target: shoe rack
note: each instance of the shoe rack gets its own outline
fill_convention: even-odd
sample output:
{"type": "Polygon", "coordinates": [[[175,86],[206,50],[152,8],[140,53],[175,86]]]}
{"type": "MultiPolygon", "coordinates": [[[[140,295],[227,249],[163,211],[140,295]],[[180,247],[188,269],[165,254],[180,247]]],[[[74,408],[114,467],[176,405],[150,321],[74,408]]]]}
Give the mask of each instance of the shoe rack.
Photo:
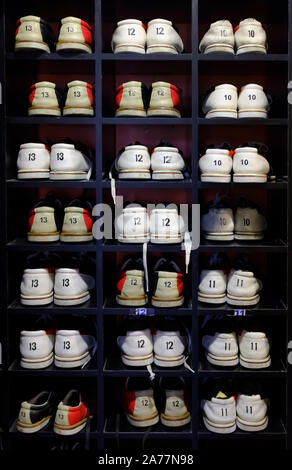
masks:
{"type": "MultiPolygon", "coordinates": [[[[27,0],[14,7],[13,2],[1,1],[0,34],[0,75],[3,99],[0,109],[1,138],[0,187],[1,195],[0,337],[3,353],[3,363],[0,372],[0,430],[6,449],[32,448],[36,442],[46,450],[61,440],[49,429],[27,437],[17,433],[15,423],[20,402],[41,389],[69,387],[92,390],[96,404],[90,432],[90,450],[114,449],[118,440],[120,451],[140,447],[145,443],[145,450],[166,449],[173,443],[180,450],[227,448],[231,444],[240,448],[253,447],[292,448],[292,372],[287,360],[287,345],[292,336],[292,324],[288,308],[292,303],[292,256],[290,249],[292,226],[290,213],[292,208],[290,151],[291,143],[291,111],[287,101],[287,85],[292,76],[292,0],[275,3],[271,0],[246,0],[243,5],[225,0],[184,0],[177,2],[149,0],[139,5],[133,0],[89,0],[86,4],[80,0],[41,2],[27,0]],[[187,162],[191,167],[190,177],[182,181],[116,181],[117,193],[130,201],[149,202],[205,203],[221,191],[237,199],[242,193],[263,206],[269,228],[267,236],[261,243],[219,243],[202,240],[199,249],[192,252],[189,274],[186,278],[187,292],[185,306],[172,310],[149,307],[146,314],[164,315],[169,314],[184,319],[191,329],[192,349],[191,364],[194,374],[183,368],[171,370],[155,370],[157,384],[160,376],[184,376],[188,388],[192,413],[192,423],[183,429],[166,428],[159,424],[152,428],[145,441],[145,430],[127,425],[117,405],[116,392],[123,377],[148,376],[147,369],[128,369],[122,364],[115,346],[114,328],[117,316],[136,313],[129,308],[123,308],[114,303],[114,278],[119,264],[128,254],[142,254],[142,245],[120,244],[114,240],[100,241],[84,244],[34,244],[26,241],[27,212],[48,189],[56,191],[60,199],[68,202],[87,188],[94,203],[107,202],[113,207],[108,172],[112,162],[121,147],[137,140],[152,149],[161,138],[166,139],[183,150],[187,162]],[[245,315],[255,315],[262,324],[272,325],[275,336],[271,367],[265,370],[250,370],[239,367],[229,370],[213,368],[202,359],[200,342],[201,326],[207,315],[236,315],[236,311],[228,305],[213,308],[197,303],[197,290],[202,254],[223,251],[231,258],[240,253],[246,253],[265,275],[265,290],[259,306],[245,310],[245,315]],[[64,308],[56,306],[25,308],[19,304],[19,285],[27,254],[44,251],[62,253],[90,252],[96,259],[96,292],[91,301],[80,307],[64,308]],[[18,330],[41,315],[67,318],[69,328],[71,315],[80,317],[80,321],[95,320],[98,345],[97,355],[84,370],[59,370],[53,367],[38,371],[21,370],[18,360],[18,330]],[[208,432],[202,424],[200,404],[202,382],[209,377],[227,377],[237,382],[257,379],[267,383],[272,403],[269,427],[264,432],[255,433],[235,432],[225,437],[208,432]],[[34,138],[48,139],[54,143],[64,137],[71,137],[95,148],[95,169],[89,182],[16,180],[16,161],[19,144],[34,138]],[[279,177],[276,181],[264,183],[201,183],[198,174],[199,149],[211,143],[229,142],[234,147],[248,141],[262,141],[269,146],[274,171],[279,177]],[[94,49],[92,54],[15,54],[13,50],[16,19],[27,14],[36,14],[47,20],[56,32],[59,20],[66,16],[76,16],[88,22],[94,29],[94,49]],[[178,55],[114,55],[110,48],[111,35],[119,19],[140,18],[144,23],[159,17],[172,20],[178,27],[185,46],[185,53],[178,55]],[[185,111],[182,118],[115,118],[114,97],[116,86],[131,79],[143,81],[148,86],[160,79],[181,87],[185,111]],[[82,79],[95,85],[95,117],[27,117],[28,86],[44,78],[63,87],[72,79],[82,79]],[[275,101],[268,119],[205,119],[201,113],[200,98],[210,86],[229,82],[239,87],[248,83],[263,84],[275,101]],[[267,55],[201,55],[198,51],[198,43],[209,24],[219,19],[229,19],[234,26],[248,15],[262,22],[267,33],[269,49],[267,55]]],[[[183,265],[184,255],[180,245],[148,245],[148,256],[152,261],[165,252],[183,265]]],[[[84,432],[67,439],[65,445],[87,440],[84,432]]]]}

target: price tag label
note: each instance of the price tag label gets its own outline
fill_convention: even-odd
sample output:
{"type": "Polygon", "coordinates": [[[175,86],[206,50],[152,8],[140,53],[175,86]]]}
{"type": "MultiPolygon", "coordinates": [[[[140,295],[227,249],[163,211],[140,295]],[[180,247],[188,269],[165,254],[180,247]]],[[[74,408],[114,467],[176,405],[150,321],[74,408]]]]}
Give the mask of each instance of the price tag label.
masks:
{"type": "Polygon", "coordinates": [[[246,310],[242,309],[238,310],[234,310],[234,316],[245,316],[246,314],[246,310]]]}
{"type": "Polygon", "coordinates": [[[139,316],[146,316],[147,314],[147,308],[136,308],[135,310],[135,314],[139,316]]]}
{"type": "Polygon", "coordinates": [[[131,308],[129,312],[130,315],[141,316],[150,316],[155,314],[155,310],[151,308],[131,308]]]}

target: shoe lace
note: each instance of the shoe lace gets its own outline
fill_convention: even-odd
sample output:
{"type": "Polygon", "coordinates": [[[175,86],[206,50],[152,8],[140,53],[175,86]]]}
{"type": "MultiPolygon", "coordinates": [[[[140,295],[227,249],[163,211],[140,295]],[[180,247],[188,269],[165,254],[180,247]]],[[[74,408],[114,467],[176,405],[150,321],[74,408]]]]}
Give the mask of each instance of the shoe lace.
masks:
{"type": "Polygon", "coordinates": [[[115,180],[113,176],[114,162],[113,162],[110,169],[109,173],[109,177],[111,184],[111,195],[115,206],[116,204],[116,187],[115,180]]]}
{"type": "Polygon", "coordinates": [[[191,350],[191,337],[189,329],[187,327],[183,321],[182,323],[183,327],[186,333],[187,339],[187,353],[185,357],[184,363],[184,367],[192,373],[194,374],[195,372],[187,362],[190,356],[191,350]]]}

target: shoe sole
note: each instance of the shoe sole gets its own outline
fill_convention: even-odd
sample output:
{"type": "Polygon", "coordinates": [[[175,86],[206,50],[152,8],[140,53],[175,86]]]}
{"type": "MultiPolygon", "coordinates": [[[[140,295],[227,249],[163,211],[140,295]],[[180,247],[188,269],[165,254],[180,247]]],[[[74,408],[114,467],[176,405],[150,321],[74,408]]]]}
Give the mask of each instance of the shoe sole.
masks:
{"type": "Polygon", "coordinates": [[[44,418],[44,419],[37,423],[32,425],[27,425],[24,423],[19,422],[21,421],[17,421],[17,430],[22,433],[25,433],[30,434],[35,433],[46,427],[50,420],[52,416],[51,416],[44,418]]]}
{"type": "Polygon", "coordinates": [[[251,174],[241,175],[235,173],[234,175],[233,173],[233,180],[234,182],[247,183],[263,183],[267,182],[267,175],[255,175],[251,174]]]}
{"type": "Polygon", "coordinates": [[[61,368],[73,368],[82,367],[85,363],[89,362],[88,359],[90,355],[89,351],[82,356],[71,358],[70,359],[55,355],[54,362],[55,366],[61,368]]]}
{"type": "Polygon", "coordinates": [[[28,113],[29,116],[39,115],[40,116],[48,116],[46,115],[53,116],[61,116],[61,110],[56,109],[42,108],[29,108],[28,113]]]}
{"type": "Polygon", "coordinates": [[[181,427],[186,425],[191,422],[191,417],[189,412],[188,412],[182,417],[174,417],[168,416],[163,413],[161,413],[160,418],[161,421],[164,426],[171,427],[181,427]]]}
{"type": "Polygon", "coordinates": [[[63,116],[73,115],[78,116],[84,116],[82,115],[90,116],[94,116],[94,112],[93,108],[89,108],[73,107],[66,107],[68,108],[63,108],[63,116]]]}
{"type": "Polygon", "coordinates": [[[27,235],[28,241],[31,242],[52,242],[59,241],[60,237],[60,236],[59,232],[49,233],[33,233],[29,232],[27,235]]]}
{"type": "Polygon", "coordinates": [[[267,52],[265,46],[259,45],[241,45],[237,50],[236,54],[239,55],[245,53],[256,53],[267,54],[267,52]]]}
{"type": "Polygon", "coordinates": [[[122,361],[125,365],[134,367],[145,366],[149,365],[153,363],[153,355],[152,353],[147,356],[141,357],[131,357],[124,355],[122,355],[122,361]]]}
{"type": "Polygon", "coordinates": [[[234,240],[234,234],[233,232],[219,233],[218,234],[214,233],[213,234],[207,233],[204,232],[203,234],[204,238],[208,240],[221,241],[230,241],[234,240]]]}
{"type": "Polygon", "coordinates": [[[147,54],[156,53],[176,54],[178,54],[178,53],[177,49],[173,46],[166,44],[160,44],[154,45],[156,44],[149,46],[148,45],[146,52],[147,54]]]}
{"type": "Polygon", "coordinates": [[[90,296],[89,292],[87,292],[79,296],[70,296],[62,296],[54,294],[54,302],[56,305],[63,306],[72,306],[82,304],[90,300],[90,296]]]}
{"type": "Polygon", "coordinates": [[[115,113],[115,117],[147,117],[146,110],[140,109],[117,109],[115,113]]]}
{"type": "Polygon", "coordinates": [[[233,367],[239,364],[239,359],[237,355],[232,357],[233,358],[223,358],[217,357],[208,353],[207,352],[206,357],[209,363],[216,366],[229,367],[233,367]]]}
{"type": "Polygon", "coordinates": [[[89,418],[86,418],[73,426],[66,426],[57,425],[55,422],[54,427],[54,431],[56,434],[63,435],[73,435],[78,433],[83,429],[84,429],[87,423],[87,419],[89,418]]]}
{"type": "Polygon", "coordinates": [[[240,365],[248,369],[259,369],[266,368],[270,367],[271,363],[271,359],[270,356],[267,357],[257,361],[248,360],[242,356],[240,354],[240,365]]]}
{"type": "Polygon", "coordinates": [[[21,304],[23,305],[32,306],[36,306],[47,305],[53,302],[53,293],[51,293],[46,296],[33,297],[25,296],[22,294],[21,293],[20,300],[21,304]]]}
{"type": "Polygon", "coordinates": [[[207,48],[204,50],[204,54],[217,53],[223,53],[234,54],[234,48],[230,45],[222,44],[218,43],[216,44],[205,47],[207,48]]]}
{"type": "Polygon", "coordinates": [[[209,119],[214,118],[228,118],[237,119],[238,115],[237,114],[237,110],[213,110],[215,111],[210,111],[206,114],[205,118],[209,119]]]}
{"type": "Polygon", "coordinates": [[[234,238],[237,240],[261,240],[264,238],[264,234],[262,233],[242,233],[244,232],[238,233],[238,232],[234,234],[234,238]]]}
{"type": "Polygon", "coordinates": [[[151,179],[151,175],[149,170],[133,171],[135,170],[124,170],[119,172],[119,179],[151,179]]]}
{"type": "Polygon", "coordinates": [[[140,45],[126,44],[116,45],[114,52],[115,54],[124,53],[134,53],[145,54],[145,47],[140,45]]]}
{"type": "Polygon", "coordinates": [[[17,177],[19,179],[48,179],[50,175],[50,174],[49,170],[43,169],[45,170],[40,169],[38,170],[33,170],[35,171],[27,170],[18,170],[17,177]]]}
{"type": "Polygon", "coordinates": [[[117,238],[119,242],[124,243],[143,243],[148,242],[150,238],[149,235],[144,235],[133,237],[124,237],[121,235],[120,234],[117,238]]]}
{"type": "Polygon", "coordinates": [[[234,423],[227,425],[218,424],[211,422],[204,416],[203,417],[203,421],[205,426],[209,431],[220,434],[226,434],[233,433],[236,429],[236,421],[234,421],[234,423]]]}
{"type": "Polygon", "coordinates": [[[238,118],[267,118],[267,111],[258,109],[260,110],[239,110],[238,113],[238,118]]]}
{"type": "Polygon", "coordinates": [[[88,172],[73,172],[75,171],[67,172],[61,172],[55,171],[57,172],[51,171],[49,174],[49,179],[52,180],[88,180],[87,173],[88,172]]]}
{"type": "Polygon", "coordinates": [[[139,306],[143,306],[147,304],[148,300],[148,296],[147,295],[143,296],[143,297],[135,299],[124,299],[119,296],[116,296],[116,301],[119,305],[126,306],[134,306],[132,307],[139,306]]]}
{"type": "Polygon", "coordinates": [[[260,295],[256,295],[249,298],[242,298],[234,296],[231,296],[231,295],[227,293],[227,302],[229,305],[242,306],[253,306],[258,304],[260,300],[260,295]]]}
{"type": "Polygon", "coordinates": [[[154,417],[146,419],[142,419],[140,420],[136,418],[136,419],[126,414],[127,419],[130,424],[136,427],[145,427],[152,426],[158,423],[159,421],[159,417],[158,412],[154,417]]]}
{"type": "Polygon", "coordinates": [[[213,182],[226,183],[231,182],[231,175],[229,174],[222,175],[206,174],[202,174],[201,177],[201,181],[204,182],[213,182]]]}
{"type": "Polygon", "coordinates": [[[199,292],[198,295],[198,301],[205,303],[216,304],[222,304],[226,302],[227,298],[225,294],[214,296],[216,295],[210,296],[212,295],[203,294],[199,292]]]}
{"type": "Polygon", "coordinates": [[[267,415],[264,419],[259,422],[250,424],[238,417],[237,418],[237,427],[242,430],[249,432],[257,432],[262,431],[266,429],[268,425],[268,419],[267,415]]]}
{"type": "Polygon", "coordinates": [[[33,49],[37,51],[40,51],[50,53],[50,49],[48,45],[42,42],[32,41],[20,41],[15,43],[15,52],[20,51],[26,50],[30,51],[33,49]]]}
{"type": "Polygon", "coordinates": [[[183,241],[183,237],[180,235],[176,237],[170,237],[172,236],[166,237],[164,236],[166,235],[159,236],[161,235],[152,235],[151,233],[150,238],[151,243],[156,244],[175,244],[180,243],[183,241]]]}
{"type": "Polygon", "coordinates": [[[63,242],[73,243],[75,242],[77,243],[82,242],[88,242],[93,240],[93,235],[90,233],[85,235],[83,234],[73,234],[61,232],[60,237],[60,241],[63,242]]]}
{"type": "Polygon", "coordinates": [[[179,171],[174,171],[172,172],[168,171],[168,172],[161,170],[162,171],[156,170],[158,171],[153,171],[152,175],[152,179],[155,180],[183,180],[184,178],[183,174],[179,171]]]}
{"type": "Polygon", "coordinates": [[[91,47],[86,44],[71,42],[57,42],[56,47],[56,51],[67,51],[71,52],[72,51],[85,52],[90,54],[93,52],[92,51],[91,47]]]}
{"type": "Polygon", "coordinates": [[[157,298],[153,296],[151,302],[152,305],[159,308],[168,308],[179,307],[183,305],[184,303],[184,296],[174,299],[157,299],[157,298]]]}
{"type": "Polygon", "coordinates": [[[20,366],[25,369],[34,369],[32,370],[43,369],[48,367],[53,363],[54,359],[54,355],[53,352],[46,358],[40,359],[39,361],[33,360],[35,361],[31,361],[24,358],[21,358],[20,362],[20,366]]]}
{"type": "Polygon", "coordinates": [[[164,367],[168,368],[177,367],[183,365],[185,361],[185,356],[183,355],[176,357],[170,358],[172,357],[166,357],[158,356],[156,353],[154,356],[154,364],[160,367],[164,367]]]}
{"type": "Polygon", "coordinates": [[[147,117],[166,117],[181,118],[181,113],[177,110],[173,108],[149,108],[147,111],[147,117]]]}

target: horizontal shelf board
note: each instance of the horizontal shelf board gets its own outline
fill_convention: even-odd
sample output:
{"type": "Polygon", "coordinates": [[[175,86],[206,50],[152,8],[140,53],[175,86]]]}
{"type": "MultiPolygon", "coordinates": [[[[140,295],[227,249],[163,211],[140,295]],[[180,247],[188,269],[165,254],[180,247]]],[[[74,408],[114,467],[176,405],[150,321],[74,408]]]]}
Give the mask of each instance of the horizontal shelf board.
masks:
{"type": "Polygon", "coordinates": [[[22,124],[31,125],[52,124],[87,125],[95,125],[97,121],[95,117],[75,117],[77,116],[70,117],[66,117],[62,116],[58,117],[50,116],[23,116],[17,117],[9,116],[6,120],[8,124],[22,124]]]}
{"type": "Polygon", "coordinates": [[[78,306],[63,307],[55,305],[56,304],[52,303],[46,306],[25,306],[21,304],[19,300],[15,300],[8,305],[9,314],[21,315],[25,314],[26,315],[42,315],[46,313],[49,314],[72,315],[97,315],[97,308],[94,303],[95,302],[89,301],[78,306]]]}
{"type": "MultiPolygon", "coordinates": [[[[185,307],[173,308],[175,309],[167,308],[156,308],[149,304],[144,307],[140,307],[139,310],[142,308],[146,310],[146,315],[165,315],[167,314],[183,316],[184,315],[192,315],[192,309],[190,301],[188,306],[187,301],[185,307]]],[[[103,309],[103,313],[107,315],[131,315],[129,314],[135,315],[138,308],[132,307],[122,307],[116,303],[115,299],[106,299],[104,303],[103,309]]]]}
{"type": "MultiPolygon", "coordinates": [[[[46,427],[34,434],[33,435],[34,439],[37,438],[50,439],[54,438],[61,439],[68,439],[66,438],[78,440],[79,438],[83,440],[86,436],[86,429],[81,430],[78,434],[76,434],[65,436],[59,435],[53,431],[53,426],[54,420],[52,417],[50,421],[46,427]]],[[[9,437],[21,438],[30,440],[32,436],[31,434],[28,434],[17,431],[17,419],[12,423],[9,429],[9,437]]],[[[94,428],[94,423],[91,422],[90,438],[94,438],[98,437],[98,433],[94,428]]]]}
{"type": "MultiPolygon", "coordinates": [[[[112,437],[116,438],[118,434],[120,438],[140,438],[144,437],[145,431],[150,428],[140,428],[132,426],[127,420],[125,416],[121,415],[117,422],[117,417],[111,416],[106,419],[104,429],[104,437],[112,437]]],[[[191,423],[185,426],[179,428],[171,427],[166,427],[159,421],[156,425],[152,426],[149,434],[148,439],[155,438],[167,439],[182,438],[192,438],[192,428],[191,423]]]]}
{"type": "MultiPolygon", "coordinates": [[[[106,376],[111,376],[115,377],[126,376],[144,376],[149,377],[149,373],[145,367],[129,367],[123,364],[119,357],[114,357],[112,358],[106,358],[104,365],[103,374],[106,376]]],[[[152,368],[154,373],[158,376],[182,376],[180,375],[189,376],[193,376],[193,373],[188,370],[183,366],[181,366],[174,368],[160,368],[152,364],[152,368]]],[[[187,362],[190,363],[190,361],[187,362]]]]}
{"type": "MultiPolygon", "coordinates": [[[[133,244],[135,243],[121,243],[115,240],[105,240],[103,244],[103,251],[140,251],[144,248],[142,243],[133,244]]],[[[171,244],[167,245],[159,244],[154,244],[148,243],[147,250],[151,252],[155,251],[170,252],[177,252],[182,251],[181,244],[171,244]]]]}
{"type": "Polygon", "coordinates": [[[240,377],[267,377],[285,377],[287,373],[287,370],[282,360],[272,360],[272,364],[269,368],[261,369],[249,369],[245,368],[240,365],[233,367],[218,367],[214,366],[205,359],[199,363],[199,368],[198,372],[199,376],[204,377],[210,377],[214,376],[227,377],[235,376],[240,377]]]}
{"type": "Polygon", "coordinates": [[[116,54],[112,53],[103,53],[101,57],[102,60],[111,61],[147,61],[145,62],[154,61],[161,61],[165,62],[172,61],[170,62],[185,61],[192,61],[192,53],[172,54],[167,54],[159,53],[155,54],[125,53],[120,53],[116,54]]]}
{"type": "Polygon", "coordinates": [[[198,125],[226,125],[244,126],[246,125],[251,126],[255,125],[270,126],[288,126],[288,118],[266,118],[268,119],[260,118],[241,118],[237,119],[229,118],[208,118],[210,119],[202,118],[198,118],[198,125]]]}
{"type": "Polygon", "coordinates": [[[95,241],[77,244],[73,243],[63,243],[59,242],[47,243],[35,243],[29,242],[24,238],[17,238],[7,243],[7,247],[9,250],[22,251],[73,251],[71,252],[78,251],[96,251],[96,245],[95,241]]]}
{"type": "Polygon", "coordinates": [[[226,303],[222,305],[218,306],[209,304],[204,304],[199,301],[197,310],[199,316],[206,315],[214,315],[227,314],[234,315],[235,310],[245,309],[246,315],[277,315],[278,317],[279,314],[286,315],[288,311],[285,302],[281,299],[271,299],[263,298],[255,307],[233,306],[229,305],[226,303]]]}
{"type": "Polygon", "coordinates": [[[192,125],[192,118],[154,118],[142,117],[138,118],[132,117],[103,117],[102,120],[102,124],[109,125],[192,125]]]}
{"type": "MultiPolygon", "coordinates": [[[[227,243],[225,242],[213,242],[201,238],[201,243],[199,249],[200,252],[207,252],[220,251],[224,252],[231,251],[247,251],[245,250],[256,252],[256,251],[277,252],[287,252],[287,245],[281,240],[268,240],[248,242],[242,242],[232,241],[227,243]]],[[[114,240],[105,240],[103,244],[103,251],[140,251],[144,248],[142,243],[133,244],[135,243],[121,243],[113,239],[114,240]]],[[[148,251],[178,252],[182,251],[182,244],[176,244],[162,245],[149,243],[147,249],[148,251]]]]}
{"type": "Polygon", "coordinates": [[[246,189],[250,188],[265,189],[288,189],[288,181],[284,179],[280,179],[275,181],[269,181],[265,183],[243,183],[245,182],[240,183],[232,182],[228,183],[212,182],[205,182],[199,181],[196,186],[200,189],[210,189],[214,188],[227,189],[235,189],[239,188],[246,189]]]}
{"type": "Polygon", "coordinates": [[[219,439],[224,437],[224,439],[262,439],[269,438],[267,439],[278,438],[284,438],[286,435],[286,430],[283,421],[279,419],[269,422],[267,429],[263,431],[259,432],[252,432],[242,431],[236,427],[236,431],[233,433],[223,435],[210,432],[205,428],[203,423],[201,423],[198,433],[198,439],[219,439]]]}
{"type": "Polygon", "coordinates": [[[227,242],[213,241],[207,240],[201,237],[201,241],[199,251],[203,252],[214,251],[249,251],[253,251],[286,252],[287,250],[287,244],[285,244],[283,240],[271,240],[267,239],[256,241],[241,241],[243,242],[235,241],[227,242]]]}
{"type": "MultiPolygon", "coordinates": [[[[123,181],[116,179],[115,182],[115,187],[123,189],[129,188],[162,189],[169,189],[167,188],[179,190],[180,189],[187,188],[192,189],[192,179],[187,179],[179,181],[171,180],[145,180],[147,181],[139,180],[123,180],[123,181]]],[[[105,179],[107,180],[103,180],[102,185],[103,188],[110,188],[111,184],[110,180],[105,179]]]]}
{"type": "Polygon", "coordinates": [[[94,180],[85,181],[67,180],[56,180],[56,181],[44,179],[38,180],[28,180],[10,179],[6,181],[8,188],[42,188],[46,187],[51,188],[55,187],[74,188],[96,188],[98,183],[94,180]]]}
{"type": "Polygon", "coordinates": [[[86,53],[76,53],[78,52],[70,53],[71,52],[65,53],[61,53],[53,52],[49,53],[27,52],[7,52],[6,55],[6,59],[8,60],[29,61],[27,60],[36,61],[93,61],[97,60],[97,55],[94,53],[90,54],[86,53]]]}
{"type": "Polygon", "coordinates": [[[286,54],[258,54],[254,53],[246,54],[238,54],[240,55],[225,53],[227,54],[221,53],[208,54],[198,54],[198,60],[206,62],[220,61],[237,62],[246,62],[250,61],[259,62],[276,62],[274,61],[284,62],[288,61],[290,55],[286,54]]]}
{"type": "Polygon", "coordinates": [[[11,365],[8,369],[9,374],[20,376],[55,376],[60,377],[58,376],[79,377],[83,376],[90,377],[97,377],[97,369],[93,368],[92,363],[96,360],[94,359],[82,369],[66,369],[58,368],[52,365],[45,369],[24,369],[20,367],[19,359],[16,359],[11,365]]]}

